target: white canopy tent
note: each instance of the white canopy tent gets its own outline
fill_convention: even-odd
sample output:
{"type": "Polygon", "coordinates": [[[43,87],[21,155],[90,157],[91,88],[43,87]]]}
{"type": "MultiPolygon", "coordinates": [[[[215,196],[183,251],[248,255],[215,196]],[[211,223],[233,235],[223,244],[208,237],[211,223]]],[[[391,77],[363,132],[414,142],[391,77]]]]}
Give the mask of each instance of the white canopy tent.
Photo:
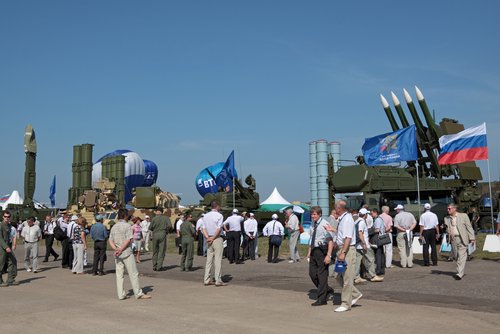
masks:
{"type": "Polygon", "coordinates": [[[4,210],[6,209],[8,204],[21,204],[23,203],[23,199],[21,198],[19,193],[17,190],[13,190],[9,197],[6,201],[1,204],[2,206],[2,210],[4,210]]]}

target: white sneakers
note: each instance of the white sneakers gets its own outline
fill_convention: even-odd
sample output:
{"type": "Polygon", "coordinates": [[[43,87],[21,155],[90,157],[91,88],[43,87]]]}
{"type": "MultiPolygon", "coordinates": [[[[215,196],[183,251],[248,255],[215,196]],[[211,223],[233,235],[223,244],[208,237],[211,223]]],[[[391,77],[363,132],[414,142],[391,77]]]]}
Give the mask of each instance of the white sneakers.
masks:
{"type": "Polygon", "coordinates": [[[296,261],[292,260],[289,260],[288,263],[294,263],[296,261]]]}
{"type": "Polygon", "coordinates": [[[364,296],[361,294],[356,298],[352,299],[351,304],[351,306],[353,306],[364,296]]]}
{"type": "Polygon", "coordinates": [[[26,270],[27,272],[31,272],[33,270],[31,268],[27,268],[26,270]]]}
{"type": "Polygon", "coordinates": [[[370,281],[373,282],[382,282],[384,279],[384,277],[380,276],[376,276],[372,277],[370,281]]]}
{"type": "Polygon", "coordinates": [[[344,312],[349,310],[349,309],[343,306],[341,306],[337,308],[336,307],[335,312],[344,312]]]}
{"type": "Polygon", "coordinates": [[[359,278],[354,279],[354,284],[359,284],[367,281],[367,280],[361,277],[357,277],[359,278]]]}

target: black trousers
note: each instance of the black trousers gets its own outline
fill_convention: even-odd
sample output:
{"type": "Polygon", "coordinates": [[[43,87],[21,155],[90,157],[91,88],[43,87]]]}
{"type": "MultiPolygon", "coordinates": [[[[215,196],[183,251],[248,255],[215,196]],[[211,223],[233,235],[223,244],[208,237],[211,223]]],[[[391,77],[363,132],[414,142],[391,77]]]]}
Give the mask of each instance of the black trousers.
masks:
{"type": "Polygon", "coordinates": [[[230,263],[237,261],[239,261],[240,255],[240,237],[241,235],[239,231],[228,231],[227,234],[227,257],[230,263]]]}
{"type": "Polygon", "coordinates": [[[197,255],[200,256],[204,256],[204,236],[200,229],[200,231],[198,232],[197,241],[197,255]]]}
{"type": "Polygon", "coordinates": [[[254,238],[252,239],[247,236],[246,237],[245,252],[245,256],[249,257],[251,260],[255,260],[255,245],[256,239],[254,238]]]}
{"type": "Polygon", "coordinates": [[[424,230],[422,234],[426,243],[423,246],[423,253],[424,265],[429,265],[429,245],[431,248],[431,255],[432,263],[437,266],[437,260],[436,239],[436,230],[434,229],[427,229],[429,230],[424,230]]]}
{"type": "Polygon", "coordinates": [[[61,241],[62,249],[62,267],[72,266],[72,259],[70,263],[69,257],[70,255],[70,247],[72,251],[72,246],[73,245],[69,244],[69,239],[67,238],[61,241]]]}
{"type": "Polygon", "coordinates": [[[54,239],[54,235],[53,234],[51,235],[46,235],[45,242],[46,250],[45,259],[47,262],[50,255],[54,256],[54,259],[60,256],[54,251],[53,246],[54,239]]]}
{"type": "Polygon", "coordinates": [[[104,263],[106,255],[106,242],[105,240],[103,241],[95,241],[94,244],[94,251],[93,266],[92,270],[93,274],[99,272],[97,271],[104,272],[104,263]]]}
{"type": "Polygon", "coordinates": [[[271,239],[269,236],[268,258],[268,262],[277,262],[279,251],[279,246],[274,245],[271,243],[271,239]]]}
{"type": "Polygon", "coordinates": [[[384,275],[385,273],[385,266],[386,262],[384,250],[384,246],[380,246],[375,249],[375,253],[376,271],[376,275],[384,275]]]}
{"type": "Polygon", "coordinates": [[[328,291],[332,289],[328,285],[328,266],[324,264],[324,260],[326,255],[320,248],[316,247],[311,252],[309,261],[309,275],[313,283],[317,288],[317,300],[321,302],[327,302],[328,291]]]}

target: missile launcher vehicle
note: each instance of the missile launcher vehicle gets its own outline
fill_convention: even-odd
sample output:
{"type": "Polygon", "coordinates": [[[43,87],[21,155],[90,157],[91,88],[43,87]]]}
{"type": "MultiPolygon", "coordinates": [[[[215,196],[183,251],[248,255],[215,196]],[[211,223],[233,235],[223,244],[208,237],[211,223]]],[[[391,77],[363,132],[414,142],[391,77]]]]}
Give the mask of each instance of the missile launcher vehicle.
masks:
{"type": "MultiPolygon", "coordinates": [[[[418,204],[417,183],[418,178],[420,190],[420,204],[431,203],[432,211],[437,214],[441,221],[446,214],[446,208],[449,203],[455,203],[462,212],[472,213],[473,208],[479,209],[480,202],[482,195],[478,182],[482,179],[482,174],[475,162],[469,162],[451,165],[439,165],[437,158],[440,152],[439,137],[445,135],[454,134],[464,130],[464,126],[456,120],[445,118],[436,125],[421,91],[415,86],[417,99],[425,119],[425,127],[408,92],[403,90],[405,99],[413,121],[416,126],[418,155],[417,161],[407,161],[405,166],[399,165],[369,166],[365,164],[363,156],[356,157],[356,161],[333,161],[333,157],[329,155],[328,166],[328,177],[330,204],[331,209],[336,196],[343,194],[347,200],[349,207],[357,209],[366,204],[371,208],[380,208],[385,205],[389,206],[392,212],[397,204],[401,204],[405,206],[406,211],[412,212],[418,219],[423,208],[418,204]],[[334,165],[340,167],[334,172],[334,165]]],[[[382,105],[393,131],[411,126],[396,95],[391,92],[393,102],[401,123],[401,128],[396,120],[387,100],[381,95],[382,105]]],[[[488,228],[486,219],[482,216],[480,224],[482,228],[488,228]]]]}

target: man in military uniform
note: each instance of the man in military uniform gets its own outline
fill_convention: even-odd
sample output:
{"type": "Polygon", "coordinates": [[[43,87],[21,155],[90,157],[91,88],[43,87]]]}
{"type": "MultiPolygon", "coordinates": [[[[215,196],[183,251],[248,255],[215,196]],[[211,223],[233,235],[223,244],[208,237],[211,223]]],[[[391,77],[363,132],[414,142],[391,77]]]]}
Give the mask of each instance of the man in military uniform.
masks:
{"type": "Polygon", "coordinates": [[[3,220],[0,224],[0,287],[6,287],[10,285],[17,285],[19,284],[15,279],[17,275],[17,261],[14,254],[15,246],[12,245],[11,232],[12,227],[10,222],[11,216],[10,211],[3,211],[3,220]],[[4,284],[3,277],[3,268],[7,264],[7,280],[4,284]]]}
{"type": "Polygon", "coordinates": [[[194,252],[194,240],[196,233],[196,231],[191,221],[192,219],[192,214],[186,213],[184,222],[180,225],[180,230],[182,253],[181,263],[180,266],[182,271],[192,271],[194,252]]]}
{"type": "Polygon", "coordinates": [[[152,242],[153,250],[152,259],[153,267],[153,271],[159,271],[163,270],[163,264],[165,256],[166,248],[166,237],[168,232],[171,227],[171,223],[168,217],[163,214],[163,209],[159,207],[155,210],[156,216],[152,220],[152,221],[149,227],[153,234],[153,238],[152,242]]]}
{"type": "Polygon", "coordinates": [[[310,305],[315,306],[327,305],[327,298],[329,293],[333,293],[333,289],[328,286],[328,267],[331,262],[331,258],[333,250],[333,238],[331,233],[326,230],[325,226],[330,224],[329,222],[321,217],[322,213],[322,209],[318,206],[313,206],[311,209],[311,218],[313,222],[311,228],[311,237],[307,257],[309,264],[309,274],[312,281],[317,288],[317,300],[310,305]]]}

